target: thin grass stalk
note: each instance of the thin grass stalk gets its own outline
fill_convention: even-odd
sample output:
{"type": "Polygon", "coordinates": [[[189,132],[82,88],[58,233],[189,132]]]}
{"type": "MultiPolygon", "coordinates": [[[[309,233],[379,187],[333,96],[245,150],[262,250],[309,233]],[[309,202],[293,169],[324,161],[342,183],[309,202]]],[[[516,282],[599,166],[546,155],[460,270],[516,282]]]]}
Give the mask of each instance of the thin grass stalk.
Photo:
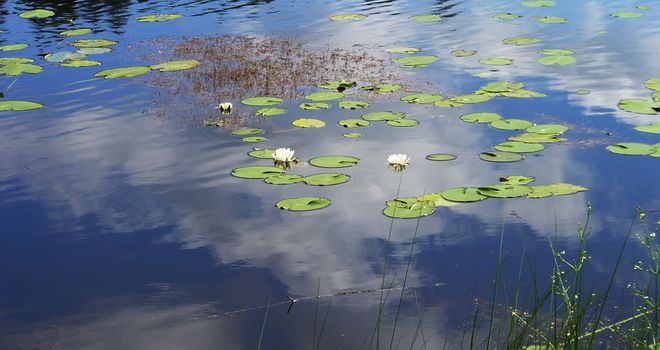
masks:
{"type": "Polygon", "coordinates": [[[478,323],[477,321],[480,308],[480,305],[478,301],[476,301],[476,305],[474,317],[473,317],[471,333],[470,340],[470,345],[469,349],[474,349],[476,336],[477,327],[478,323]]]}
{"type": "Polygon", "coordinates": [[[490,313],[489,320],[489,325],[487,337],[486,342],[486,346],[489,350],[491,340],[493,324],[495,307],[497,300],[498,283],[501,267],[501,259],[503,246],[504,224],[504,217],[502,221],[502,226],[500,236],[500,240],[496,267],[494,284],[492,296],[490,313]]]}
{"type": "Polygon", "coordinates": [[[268,302],[265,314],[260,333],[257,350],[260,350],[261,348],[262,341],[267,321],[267,319],[271,303],[272,296],[270,296],[268,302]]]}
{"type": "Polygon", "coordinates": [[[320,287],[320,279],[319,277],[317,284],[317,291],[315,301],[314,317],[313,336],[312,348],[314,348],[315,343],[316,345],[317,324],[318,307],[319,303],[320,287]]]}
{"type": "Polygon", "coordinates": [[[332,302],[332,299],[330,299],[327,306],[323,321],[321,327],[319,335],[315,349],[319,350],[318,349],[320,348],[321,339],[325,328],[326,323],[329,313],[332,302]]]}

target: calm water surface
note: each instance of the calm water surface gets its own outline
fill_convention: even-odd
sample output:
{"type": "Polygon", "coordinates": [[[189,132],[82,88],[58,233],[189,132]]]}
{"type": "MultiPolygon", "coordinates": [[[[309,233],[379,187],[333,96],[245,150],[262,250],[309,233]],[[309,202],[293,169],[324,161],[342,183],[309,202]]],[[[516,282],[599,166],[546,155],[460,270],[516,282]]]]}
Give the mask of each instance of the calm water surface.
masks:
{"type": "MultiPolygon", "coordinates": [[[[390,220],[381,214],[385,201],[395,197],[399,175],[387,170],[385,159],[389,153],[407,153],[414,161],[402,177],[401,196],[414,196],[451,187],[495,184],[500,176],[518,174],[537,177],[537,183],[568,182],[589,188],[588,192],[552,198],[493,200],[441,209],[420,221],[396,338],[400,348],[408,348],[423,310],[423,333],[429,349],[459,338],[472,299],[487,297],[504,222],[504,251],[513,276],[524,251],[531,257],[541,279],[549,269],[548,238],[553,236],[569,254],[575,247],[577,222],[584,219],[586,203],[593,203],[591,253],[594,281],[607,275],[637,205],[651,211],[660,209],[658,158],[621,156],[605,152],[605,145],[617,142],[660,143],[659,135],[638,133],[631,128],[660,119],[623,112],[615,107],[620,98],[649,98],[643,82],[660,73],[660,2],[645,1],[654,8],[638,19],[611,18],[613,11],[632,11],[636,3],[628,1],[560,1],[553,8],[528,8],[515,1],[170,1],[0,1],[0,44],[30,43],[24,51],[0,53],[0,57],[32,57],[46,69],[40,74],[0,78],[7,99],[34,100],[47,106],[43,110],[0,113],[0,349],[255,349],[267,309],[262,349],[310,349],[314,341],[315,310],[318,305],[316,340],[327,309],[327,319],[319,345],[323,349],[367,349],[377,312],[379,293],[351,293],[379,288],[390,220]],[[144,58],[155,53],[149,43],[153,38],[232,34],[301,39],[311,48],[359,49],[388,60],[385,47],[416,46],[440,59],[424,69],[399,70],[398,74],[426,92],[465,95],[494,80],[524,82],[529,89],[550,95],[539,99],[496,98],[485,103],[449,109],[403,104],[395,98],[373,101],[369,111],[396,109],[422,122],[417,128],[391,128],[379,123],[362,130],[364,138],[344,140],[337,120],[361,116],[366,111],[300,111],[297,100],[284,102],[290,113],[266,120],[248,119],[243,125],[266,128],[267,147],[292,146],[301,160],[327,154],[349,154],[362,159],[358,166],[341,170],[353,177],[349,183],[335,187],[277,186],[230,176],[234,167],[269,163],[245,156],[251,147],[222,129],[198,127],[200,122],[183,115],[163,117],[153,110],[167,110],[174,101],[157,97],[162,90],[140,79],[101,80],[91,78],[100,68],[65,68],[45,62],[38,54],[71,49],[58,33],[71,27],[62,18],[73,18],[76,27],[92,27],[99,31],[90,37],[119,40],[114,52],[94,57],[106,68],[150,64],[144,58]],[[567,140],[519,163],[501,164],[483,162],[476,157],[513,133],[462,122],[457,116],[482,110],[541,123],[556,122],[570,125],[567,140]],[[283,212],[272,205],[282,198],[318,194],[334,201],[324,210],[301,213],[283,212]],[[576,51],[577,64],[561,67],[537,64],[541,48],[564,48],[576,51]],[[301,116],[323,118],[328,126],[317,130],[291,129],[290,121],[301,116]],[[136,15],[176,12],[185,18],[165,23],[137,23],[136,15]],[[53,9],[58,16],[36,22],[18,18],[18,13],[41,7],[53,9]],[[336,23],[327,18],[343,11],[369,15],[362,22],[336,23]],[[502,39],[515,36],[538,37],[542,43],[528,46],[502,45],[502,39]],[[454,162],[425,162],[426,153],[449,152],[459,156],[454,162]],[[541,24],[530,19],[538,15],[566,16],[567,25],[541,24]],[[415,23],[408,16],[433,13],[446,17],[442,23],[415,23]],[[478,64],[485,57],[510,57],[514,65],[497,67],[478,64]],[[479,50],[476,56],[455,59],[449,52],[457,48],[479,50]],[[525,16],[517,21],[500,21],[492,15],[510,11],[525,16]],[[287,295],[302,299],[288,311],[287,295]],[[574,94],[579,88],[593,91],[588,95],[574,94]],[[489,78],[475,76],[496,68],[489,78]],[[315,303],[316,292],[326,296],[315,303]]],[[[393,227],[387,280],[393,280],[392,300],[398,298],[416,220],[396,220],[393,227]]],[[[630,245],[615,288],[624,292],[642,248],[630,245]]],[[[386,306],[385,327],[390,329],[397,303],[393,300],[386,306]]],[[[319,172],[304,164],[295,171],[304,175],[319,172]]],[[[657,213],[650,212],[651,224],[659,220],[657,213]]],[[[214,105],[197,107],[213,112],[214,105]]]]}

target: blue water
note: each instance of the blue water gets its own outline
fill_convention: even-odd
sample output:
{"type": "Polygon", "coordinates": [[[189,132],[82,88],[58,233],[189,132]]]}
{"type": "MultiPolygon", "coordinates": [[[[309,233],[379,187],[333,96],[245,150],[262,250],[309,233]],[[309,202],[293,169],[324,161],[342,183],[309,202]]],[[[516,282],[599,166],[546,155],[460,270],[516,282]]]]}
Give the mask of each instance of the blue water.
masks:
{"type": "MultiPolygon", "coordinates": [[[[256,349],[265,317],[262,349],[310,349],[323,327],[320,349],[368,349],[377,313],[379,292],[351,293],[380,288],[390,220],[381,214],[385,201],[395,197],[399,175],[388,170],[385,159],[389,153],[406,153],[414,159],[402,177],[401,196],[415,196],[456,186],[490,185],[506,174],[536,176],[536,183],[569,182],[590,189],[574,195],[536,199],[493,199],[439,210],[420,221],[396,336],[400,348],[409,348],[423,310],[422,328],[428,348],[439,348],[446,342],[456,345],[473,299],[488,299],[502,230],[508,278],[513,280],[523,253],[529,256],[542,280],[550,270],[549,237],[570,254],[577,247],[576,224],[584,220],[587,203],[592,203],[590,252],[592,281],[606,279],[637,206],[649,211],[649,228],[657,231],[660,205],[657,158],[609,154],[604,147],[615,142],[660,143],[658,135],[637,132],[631,128],[660,119],[621,111],[616,106],[620,98],[649,98],[643,82],[660,74],[660,2],[644,1],[653,8],[640,18],[620,19],[609,16],[613,11],[636,11],[631,1],[560,1],[552,8],[527,8],[514,1],[170,1],[0,1],[0,44],[30,43],[29,49],[0,53],[0,57],[31,57],[46,68],[40,74],[0,78],[5,99],[34,100],[47,106],[42,110],[0,113],[0,349],[256,349]],[[288,114],[264,120],[249,117],[242,125],[266,129],[267,144],[247,144],[223,129],[203,128],[192,113],[215,114],[214,104],[191,106],[171,100],[165,87],[154,86],[147,77],[113,80],[92,78],[101,69],[154,63],[157,54],[153,39],[228,34],[300,39],[309,49],[358,49],[387,60],[395,57],[383,52],[391,46],[416,46],[440,59],[424,69],[395,70],[413,89],[450,95],[468,94],[493,80],[523,81],[528,89],[549,94],[541,99],[498,99],[451,109],[398,102],[403,93],[372,99],[369,110],[302,111],[296,107],[302,100],[284,101],[288,114]],[[231,177],[232,168],[269,163],[245,155],[253,147],[293,147],[301,161],[325,154],[349,154],[362,159],[357,167],[340,170],[353,177],[348,184],[320,188],[303,185],[278,186],[231,177]],[[541,123],[556,122],[570,125],[567,140],[517,163],[498,164],[481,161],[476,156],[514,133],[459,121],[458,116],[482,110],[541,123]],[[92,27],[98,32],[84,37],[119,41],[113,52],[91,57],[102,62],[102,67],[68,68],[46,62],[39,54],[72,49],[57,33],[76,27],[92,27]],[[384,109],[401,110],[422,123],[418,128],[395,128],[373,123],[359,140],[344,139],[338,120],[384,109]],[[327,196],[334,204],[320,211],[298,213],[280,211],[274,205],[279,199],[304,195],[327,196]],[[575,50],[576,64],[563,67],[541,65],[536,62],[543,47],[575,50]],[[328,125],[318,130],[291,129],[290,122],[299,117],[322,118],[328,125]],[[57,16],[38,21],[23,20],[17,14],[38,7],[53,9],[57,16]],[[162,23],[137,23],[138,15],[174,12],[185,17],[162,23]],[[525,46],[502,45],[502,39],[520,35],[541,38],[540,44],[525,46]],[[328,21],[329,16],[346,11],[369,15],[362,21],[343,23],[328,21]],[[441,23],[415,23],[407,17],[431,12],[446,17],[441,23]],[[541,24],[530,19],[538,15],[566,16],[568,24],[541,24]],[[484,66],[477,60],[489,57],[514,58],[512,66],[484,66]],[[455,153],[459,158],[451,162],[428,162],[423,157],[438,152],[455,153]],[[449,52],[457,48],[478,50],[477,56],[456,59],[449,52]],[[491,17],[505,11],[525,16],[518,20],[502,21],[491,17]],[[288,296],[300,299],[289,311],[288,296]],[[592,90],[590,95],[574,94],[579,88],[592,90]],[[489,78],[475,76],[496,69],[489,78]]],[[[389,252],[387,281],[393,284],[382,327],[390,331],[416,220],[395,220],[389,252]]],[[[642,277],[633,273],[631,262],[642,259],[643,250],[633,242],[628,248],[614,289],[627,296],[626,283],[642,277]]],[[[302,164],[295,172],[306,176],[319,171],[302,164]]],[[[527,275],[521,284],[529,288],[534,277],[527,275]]],[[[250,109],[230,98],[239,112],[250,109]]]]}

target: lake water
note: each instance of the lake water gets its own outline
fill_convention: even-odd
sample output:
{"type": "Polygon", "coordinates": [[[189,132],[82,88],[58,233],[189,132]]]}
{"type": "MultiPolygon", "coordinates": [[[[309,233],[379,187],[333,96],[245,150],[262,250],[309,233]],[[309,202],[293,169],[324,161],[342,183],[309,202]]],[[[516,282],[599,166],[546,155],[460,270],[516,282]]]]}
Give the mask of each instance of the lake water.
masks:
{"type": "MultiPolygon", "coordinates": [[[[629,113],[616,107],[621,98],[650,98],[644,82],[660,73],[660,2],[647,0],[650,10],[639,10],[632,1],[559,1],[556,7],[526,7],[518,1],[210,1],[0,1],[1,44],[30,43],[27,49],[0,53],[0,57],[28,57],[45,68],[42,73],[0,77],[4,100],[31,100],[46,108],[22,112],[0,111],[0,349],[255,349],[260,341],[263,349],[369,349],[378,309],[389,229],[387,285],[392,285],[383,314],[383,343],[389,343],[413,234],[417,231],[393,348],[433,348],[458,343],[474,300],[489,300],[501,236],[506,264],[504,278],[511,283],[525,254],[537,275],[523,278],[522,290],[532,288],[533,279],[546,280],[551,266],[549,238],[570,255],[577,247],[576,225],[585,219],[587,203],[592,203],[589,279],[602,288],[638,206],[648,211],[649,230],[659,229],[660,190],[658,157],[611,154],[605,147],[618,142],[660,143],[659,135],[635,131],[634,127],[660,121],[660,116],[629,113]],[[252,117],[256,108],[240,105],[241,94],[207,95],[203,79],[194,94],[187,83],[212,60],[187,71],[112,80],[92,77],[101,69],[154,64],[171,57],[176,43],[222,35],[292,40],[311,52],[339,51],[338,68],[359,54],[389,67],[385,74],[405,89],[388,95],[346,91],[347,97],[370,102],[368,109],[306,111],[296,107],[315,86],[296,86],[283,104],[288,113],[268,118],[252,117]],[[537,199],[494,199],[440,208],[420,220],[392,220],[381,214],[387,200],[394,198],[401,179],[400,197],[413,197],[454,187],[493,185],[504,175],[534,176],[538,184],[566,182],[588,188],[587,192],[537,199]],[[252,147],[292,147],[303,162],[290,171],[304,176],[324,171],[306,163],[315,156],[338,154],[361,158],[355,167],[335,169],[352,177],[348,184],[321,187],[298,184],[278,186],[231,176],[232,169],[249,165],[271,165],[270,161],[246,156],[252,147]],[[540,124],[557,123],[569,126],[564,141],[514,163],[484,162],[478,155],[517,133],[461,121],[458,116],[474,112],[491,112],[540,124]],[[451,108],[402,103],[399,98],[415,91],[452,96],[469,94],[492,81],[524,82],[525,88],[549,95],[541,98],[494,98],[486,102],[451,108]],[[71,68],[45,61],[40,54],[74,49],[60,31],[86,27],[96,32],[79,37],[118,40],[111,53],[90,56],[102,66],[71,68]],[[387,109],[404,112],[421,125],[399,129],[374,121],[358,139],[347,139],[337,121],[387,109]],[[245,144],[227,128],[203,127],[201,119],[220,115],[214,106],[226,100],[234,103],[235,126],[264,128],[265,143],[245,144]],[[403,56],[384,52],[394,46],[414,46],[439,59],[424,68],[405,69],[388,63],[403,56]],[[283,211],[275,207],[277,200],[300,196],[323,196],[333,201],[326,209],[306,212],[283,211]],[[539,65],[540,49],[574,50],[576,63],[564,66],[539,65]],[[390,153],[407,153],[413,161],[402,174],[388,170],[386,159],[390,153]],[[183,18],[161,23],[137,23],[136,16],[179,12],[183,18]],[[57,15],[41,20],[22,19],[18,14],[37,8],[52,9],[57,15]],[[325,128],[297,129],[290,122],[301,117],[325,120],[325,128]],[[368,15],[360,21],[336,22],[328,19],[339,12],[368,15]],[[501,40],[521,36],[541,39],[533,45],[504,45],[501,40]],[[424,160],[430,153],[453,153],[458,159],[444,163],[424,160]],[[494,66],[478,63],[488,57],[510,57],[512,65],[494,66]],[[533,21],[533,16],[563,16],[567,24],[550,24],[533,21]],[[442,22],[414,22],[410,15],[442,15],[442,22]],[[611,17],[616,10],[644,13],[640,18],[611,17]],[[452,50],[475,49],[475,56],[453,57],[452,50]],[[510,12],[523,16],[513,20],[496,19],[493,15],[510,12]],[[289,297],[299,299],[290,309],[289,297]]],[[[628,303],[626,284],[643,276],[634,274],[631,263],[644,258],[642,246],[629,244],[614,288],[628,303]]],[[[240,40],[222,40],[222,45],[239,56],[240,40]]],[[[283,79],[280,71],[272,73],[273,79],[283,79]]]]}

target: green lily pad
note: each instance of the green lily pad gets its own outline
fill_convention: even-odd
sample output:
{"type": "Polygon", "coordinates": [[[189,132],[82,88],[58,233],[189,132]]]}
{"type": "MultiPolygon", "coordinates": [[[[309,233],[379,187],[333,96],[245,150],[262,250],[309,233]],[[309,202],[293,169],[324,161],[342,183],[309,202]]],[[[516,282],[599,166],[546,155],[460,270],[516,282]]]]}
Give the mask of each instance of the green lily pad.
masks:
{"type": "Polygon", "coordinates": [[[643,13],[629,12],[622,11],[618,12],[615,12],[611,14],[611,16],[621,18],[636,18],[644,16],[644,14],[643,13]]]}
{"type": "Polygon", "coordinates": [[[530,133],[543,134],[552,134],[557,135],[561,134],[565,132],[569,129],[567,126],[559,124],[536,124],[526,129],[526,131],[530,133]]]}
{"type": "Polygon", "coordinates": [[[653,145],[653,150],[651,154],[648,155],[652,157],[660,158],[660,143],[653,145]]]}
{"type": "Polygon", "coordinates": [[[652,78],[648,80],[647,80],[644,85],[647,88],[651,90],[658,91],[660,91],[660,78],[652,78]]]}
{"type": "Polygon", "coordinates": [[[350,132],[342,135],[342,136],[346,138],[350,138],[353,139],[362,137],[363,135],[362,133],[354,132],[350,132]]]}
{"type": "Polygon", "coordinates": [[[341,80],[337,81],[327,81],[321,84],[317,84],[317,87],[325,89],[343,91],[350,88],[357,86],[357,82],[353,81],[341,80]]]}
{"type": "Polygon", "coordinates": [[[506,141],[499,144],[494,147],[497,151],[507,152],[522,153],[526,153],[539,152],[545,149],[545,147],[543,144],[535,143],[528,143],[512,141],[506,141]]]}
{"type": "Polygon", "coordinates": [[[529,133],[525,133],[517,135],[507,138],[508,141],[515,141],[527,143],[554,143],[566,141],[566,139],[562,138],[555,134],[546,134],[529,133]]]}
{"type": "Polygon", "coordinates": [[[73,42],[70,45],[77,47],[103,47],[116,45],[119,43],[118,42],[110,40],[102,39],[81,39],[73,42]]]}
{"type": "Polygon", "coordinates": [[[585,187],[566,183],[552,183],[554,184],[546,185],[549,189],[553,195],[568,195],[588,190],[585,187]]]}
{"type": "Polygon", "coordinates": [[[430,154],[426,156],[426,159],[432,161],[449,161],[454,160],[458,157],[452,154],[442,153],[436,153],[434,154],[430,154]]]}
{"type": "Polygon", "coordinates": [[[417,22],[439,22],[443,20],[441,16],[433,14],[428,14],[430,15],[419,15],[411,16],[410,19],[417,22]]]}
{"type": "Polygon", "coordinates": [[[60,63],[68,60],[83,59],[87,56],[79,52],[63,51],[51,53],[45,55],[44,58],[47,62],[60,63]]]}
{"type": "Polygon", "coordinates": [[[95,74],[94,77],[103,77],[107,79],[113,79],[120,78],[133,77],[145,74],[151,72],[151,68],[144,66],[132,66],[134,67],[115,68],[101,71],[95,74]]]}
{"type": "Polygon", "coordinates": [[[475,50],[470,50],[459,49],[451,51],[451,54],[455,57],[465,57],[472,56],[477,54],[477,51],[475,50]]]}
{"type": "Polygon", "coordinates": [[[548,197],[553,196],[552,189],[550,186],[546,185],[537,185],[535,186],[530,186],[528,187],[532,190],[531,191],[527,196],[529,198],[535,199],[540,198],[544,198],[548,197]]]}
{"type": "Polygon", "coordinates": [[[303,181],[304,177],[300,175],[294,174],[278,174],[264,178],[264,182],[271,184],[278,185],[285,185],[299,183],[303,181]]]}
{"type": "Polygon", "coordinates": [[[479,158],[485,161],[492,162],[502,162],[500,163],[509,162],[515,162],[520,161],[524,159],[524,155],[517,153],[502,151],[489,151],[487,152],[483,152],[479,154],[479,158]]]}
{"type": "Polygon", "coordinates": [[[312,93],[305,96],[303,97],[306,99],[313,101],[327,101],[339,99],[344,97],[344,93],[340,92],[315,92],[317,93],[312,93]]]}
{"type": "Polygon", "coordinates": [[[351,177],[347,175],[338,173],[321,173],[319,174],[315,174],[304,178],[304,182],[308,185],[317,186],[327,186],[336,185],[348,182],[351,177]]]}
{"type": "Polygon", "coordinates": [[[613,153],[625,155],[649,155],[655,151],[654,146],[646,144],[640,143],[618,143],[606,147],[607,150],[613,153]]]}
{"type": "Polygon", "coordinates": [[[34,60],[29,58],[15,57],[7,57],[5,58],[0,58],[0,65],[19,64],[24,64],[33,62],[34,60]]]}
{"type": "Polygon", "coordinates": [[[293,121],[292,124],[293,125],[300,128],[320,128],[325,126],[325,122],[322,121],[317,119],[309,118],[300,118],[293,121]]]}
{"type": "Polygon", "coordinates": [[[522,89],[525,85],[522,83],[513,83],[506,81],[498,81],[496,82],[492,82],[487,84],[479,89],[486,92],[493,93],[499,93],[516,91],[522,89]]]}
{"type": "Polygon", "coordinates": [[[92,60],[80,59],[76,59],[72,60],[68,60],[64,62],[60,63],[62,67],[88,67],[101,65],[101,62],[92,60]]]}
{"type": "Polygon", "coordinates": [[[343,13],[341,14],[337,14],[330,17],[331,20],[336,21],[354,21],[363,19],[367,17],[368,16],[360,14],[354,13],[343,13]]]}
{"type": "Polygon", "coordinates": [[[429,64],[434,62],[438,60],[438,56],[427,55],[429,56],[413,56],[400,58],[393,60],[394,63],[404,68],[422,68],[429,64]]]}
{"type": "Polygon", "coordinates": [[[86,55],[92,55],[101,54],[105,53],[112,52],[111,48],[104,47],[92,48],[88,48],[82,47],[84,48],[80,48],[75,52],[86,55]]]}
{"type": "Polygon", "coordinates": [[[309,160],[309,164],[317,167],[326,168],[338,168],[351,167],[359,163],[359,159],[351,156],[331,155],[332,156],[322,156],[313,158],[309,160]]]}
{"type": "Polygon", "coordinates": [[[380,94],[387,93],[395,92],[401,89],[402,88],[400,85],[396,84],[386,84],[382,83],[384,84],[379,84],[361,87],[362,90],[369,91],[373,91],[380,94]]]}
{"type": "Polygon", "coordinates": [[[508,58],[496,57],[491,57],[493,58],[482,59],[478,61],[481,63],[487,65],[511,65],[513,62],[513,60],[508,58]]]}
{"type": "Polygon", "coordinates": [[[558,16],[536,16],[532,19],[537,22],[549,24],[563,24],[567,22],[566,18],[558,16]]]}
{"type": "Polygon", "coordinates": [[[264,179],[271,176],[284,173],[284,170],[277,167],[271,166],[247,166],[233,169],[231,175],[239,178],[254,179],[264,179]]]}
{"type": "Polygon", "coordinates": [[[563,49],[545,49],[538,52],[542,55],[553,56],[564,56],[573,55],[574,51],[563,49]]]}
{"type": "Polygon", "coordinates": [[[503,42],[505,44],[511,44],[520,46],[524,45],[528,45],[535,44],[540,42],[540,40],[541,39],[518,36],[519,37],[513,37],[504,39],[503,42]]]}
{"type": "Polygon", "coordinates": [[[429,94],[422,93],[418,94],[414,94],[403,96],[400,100],[406,103],[425,104],[436,103],[434,102],[440,101],[444,99],[444,97],[440,95],[435,95],[429,94]]]}
{"type": "Polygon", "coordinates": [[[436,207],[451,207],[456,206],[461,204],[459,202],[455,202],[449,201],[443,198],[441,191],[436,193],[431,193],[420,196],[415,199],[419,202],[427,202],[432,204],[436,207]]]}
{"type": "Polygon", "coordinates": [[[643,5],[639,4],[641,5],[636,5],[635,8],[636,8],[643,11],[648,11],[652,9],[652,7],[647,5],[643,5]]]}
{"type": "Polygon", "coordinates": [[[33,10],[24,12],[19,15],[22,18],[31,19],[35,18],[40,19],[50,17],[56,14],[55,13],[55,12],[49,10],[43,9],[37,9],[33,10]]]}
{"type": "Polygon", "coordinates": [[[490,197],[499,198],[512,198],[523,197],[527,195],[533,191],[528,186],[516,185],[500,184],[502,185],[498,185],[486,186],[478,187],[478,192],[483,195],[490,197]]]}
{"type": "Polygon", "coordinates": [[[241,136],[254,135],[261,134],[265,131],[264,130],[259,128],[254,128],[243,127],[236,129],[231,132],[232,135],[241,136]]]}
{"type": "Polygon", "coordinates": [[[290,198],[279,201],[275,204],[276,207],[283,210],[296,211],[309,211],[321,209],[326,207],[330,205],[331,201],[329,199],[321,197],[298,197],[294,198],[290,198]]]}
{"type": "Polygon", "coordinates": [[[435,211],[435,207],[432,203],[425,201],[417,201],[417,198],[398,198],[386,202],[387,207],[383,210],[383,214],[392,218],[411,219],[426,216],[431,214],[435,211]]]}
{"type": "Polygon", "coordinates": [[[619,101],[618,106],[621,109],[629,112],[641,114],[658,114],[660,111],[660,102],[649,99],[623,99],[619,101]]]}
{"type": "Polygon", "coordinates": [[[421,49],[420,48],[410,47],[394,47],[386,50],[386,52],[390,53],[391,54],[415,54],[421,51],[421,49]]]}
{"type": "Polygon", "coordinates": [[[260,136],[246,136],[241,139],[241,141],[248,143],[258,143],[262,142],[267,141],[267,138],[260,136]]]}
{"type": "Polygon", "coordinates": [[[327,103],[321,102],[307,102],[299,104],[299,108],[306,110],[323,110],[331,108],[329,107],[331,106],[327,103]]]}
{"type": "Polygon", "coordinates": [[[450,100],[461,104],[473,104],[486,102],[492,99],[494,97],[489,95],[483,94],[470,94],[468,95],[464,95],[452,97],[450,100]]]}
{"type": "Polygon", "coordinates": [[[558,55],[554,56],[552,55],[548,55],[538,59],[538,63],[545,65],[559,65],[561,66],[568,65],[572,64],[576,62],[576,60],[573,56],[567,55],[558,55]]]}
{"type": "Polygon", "coordinates": [[[579,89],[581,90],[576,90],[575,93],[579,95],[587,95],[591,93],[591,91],[587,89],[579,89]]]}
{"type": "Polygon", "coordinates": [[[536,98],[545,97],[548,95],[546,94],[537,92],[523,89],[518,90],[514,91],[500,93],[500,96],[516,98],[536,98]]]}
{"type": "Polygon", "coordinates": [[[184,70],[193,68],[198,66],[201,62],[194,60],[179,60],[177,61],[170,61],[164,62],[151,66],[152,69],[157,70],[161,72],[171,72],[184,70]]]}
{"type": "Polygon", "coordinates": [[[368,121],[385,121],[396,120],[405,118],[406,114],[402,112],[397,112],[386,111],[382,112],[373,112],[365,114],[361,116],[362,119],[368,121]]]}
{"type": "Polygon", "coordinates": [[[360,119],[345,119],[340,121],[337,123],[341,126],[349,128],[364,127],[370,126],[370,122],[366,120],[360,119]]]}
{"type": "Polygon", "coordinates": [[[44,70],[42,66],[26,63],[17,63],[13,64],[10,64],[0,67],[0,75],[5,75],[16,76],[20,75],[24,73],[31,74],[35,74],[39,73],[44,70]]]}
{"type": "Polygon", "coordinates": [[[465,122],[474,123],[489,123],[498,120],[502,119],[502,116],[496,113],[484,112],[479,112],[475,113],[471,113],[460,116],[460,119],[465,122]]]}
{"type": "Polygon", "coordinates": [[[346,100],[348,101],[341,101],[337,103],[338,107],[345,109],[358,109],[367,108],[371,105],[367,102],[359,101],[352,101],[346,100]]]}
{"type": "Polygon", "coordinates": [[[157,14],[155,15],[150,15],[140,16],[135,19],[139,22],[158,22],[169,21],[177,19],[184,17],[183,16],[179,14],[157,14]]]}
{"type": "Polygon", "coordinates": [[[273,107],[265,107],[259,109],[254,113],[258,116],[260,116],[269,117],[279,115],[286,113],[286,109],[273,107]]]}
{"type": "Polygon", "coordinates": [[[59,33],[60,36],[69,37],[74,36],[78,36],[88,34],[92,32],[92,29],[88,28],[78,28],[80,29],[75,29],[71,30],[63,31],[59,33]]]}
{"type": "Polygon", "coordinates": [[[522,5],[530,7],[551,7],[556,6],[556,2],[552,0],[522,0],[522,5]]]}
{"type": "Polygon", "coordinates": [[[24,49],[28,47],[30,45],[26,44],[10,44],[6,45],[0,46],[0,51],[15,51],[24,49]]]}
{"type": "Polygon", "coordinates": [[[497,129],[506,130],[524,130],[532,126],[534,124],[526,120],[518,119],[498,119],[500,120],[495,120],[490,123],[490,126],[497,129]]]}
{"type": "Polygon", "coordinates": [[[446,108],[456,107],[460,107],[464,105],[464,104],[454,100],[439,100],[441,101],[437,101],[433,104],[437,107],[446,108]]]}
{"type": "Polygon", "coordinates": [[[253,148],[253,150],[249,151],[248,154],[251,157],[261,159],[273,159],[273,155],[276,150],[277,149],[269,148],[253,148]]]}
{"type": "Polygon", "coordinates": [[[250,106],[273,106],[281,104],[283,101],[282,99],[275,97],[265,96],[261,96],[263,97],[253,97],[244,99],[240,101],[242,104],[250,106]]]}
{"type": "Polygon", "coordinates": [[[390,126],[397,127],[413,127],[419,125],[419,121],[418,121],[414,119],[397,119],[395,120],[390,120],[386,121],[386,124],[390,126]]]}
{"type": "Polygon", "coordinates": [[[475,202],[484,200],[488,198],[487,196],[480,194],[477,188],[469,187],[454,187],[441,192],[441,197],[449,201],[456,202],[475,202]]]}
{"type": "Polygon", "coordinates": [[[24,111],[38,109],[45,107],[42,104],[30,101],[16,100],[0,100],[0,111],[24,111]]]}
{"type": "Polygon", "coordinates": [[[499,182],[505,185],[525,185],[535,181],[535,177],[516,175],[512,175],[510,176],[500,177],[499,182]]]}
{"type": "Polygon", "coordinates": [[[660,134],[660,122],[657,122],[646,125],[640,126],[635,127],[634,129],[638,131],[650,133],[660,134]]]}
{"type": "Polygon", "coordinates": [[[511,20],[520,18],[523,16],[513,14],[511,13],[500,13],[493,16],[495,18],[503,20],[511,20]]]}

